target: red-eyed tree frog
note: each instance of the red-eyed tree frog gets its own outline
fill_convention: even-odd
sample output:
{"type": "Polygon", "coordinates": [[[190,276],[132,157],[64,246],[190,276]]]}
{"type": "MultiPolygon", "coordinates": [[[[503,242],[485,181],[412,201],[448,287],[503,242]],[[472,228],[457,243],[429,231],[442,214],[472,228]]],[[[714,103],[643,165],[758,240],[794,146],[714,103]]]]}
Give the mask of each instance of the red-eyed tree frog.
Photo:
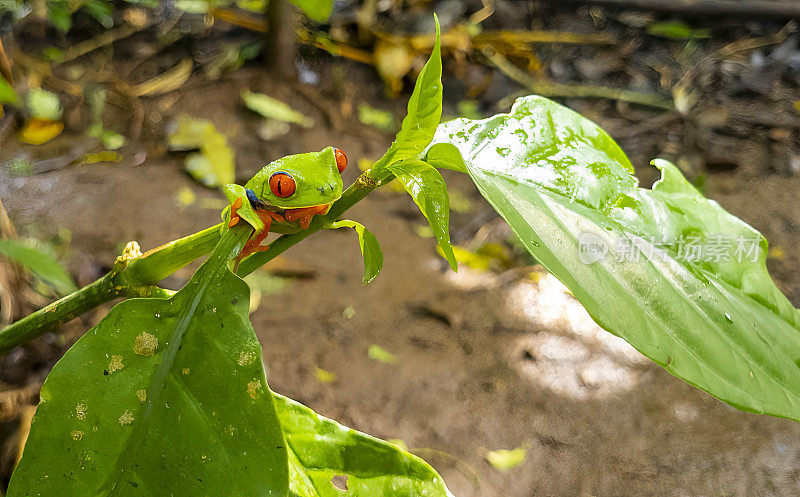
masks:
{"type": "Polygon", "coordinates": [[[240,259],[258,251],[266,250],[268,246],[261,244],[270,231],[282,233],[291,233],[308,228],[314,215],[327,213],[332,203],[341,197],[343,189],[342,173],[347,165],[347,157],[339,148],[327,147],[321,151],[288,156],[267,164],[243,186],[232,184],[224,186],[224,193],[230,204],[222,213],[223,220],[227,221],[227,226],[231,228],[243,220],[251,225],[255,231],[239,255],[240,259]]]}

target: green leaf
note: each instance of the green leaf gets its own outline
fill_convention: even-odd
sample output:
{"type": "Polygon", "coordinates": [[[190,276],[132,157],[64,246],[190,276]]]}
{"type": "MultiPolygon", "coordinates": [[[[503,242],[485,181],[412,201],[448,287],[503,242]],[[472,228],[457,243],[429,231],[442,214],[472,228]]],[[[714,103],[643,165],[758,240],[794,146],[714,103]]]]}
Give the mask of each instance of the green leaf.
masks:
{"type": "Polygon", "coordinates": [[[0,239],[0,254],[14,260],[58,292],[63,295],[75,291],[76,288],[68,272],[57,261],[51,250],[47,250],[43,245],[23,242],[18,240],[6,239],[0,239]]]}
{"type": "Polygon", "coordinates": [[[70,9],[68,1],[60,0],[55,0],[46,2],[48,15],[51,24],[57,29],[63,33],[68,32],[72,26],[72,12],[70,9]]]}
{"type": "Polygon", "coordinates": [[[435,167],[439,167],[464,173],[468,173],[458,148],[450,143],[436,143],[429,148],[424,161],[435,167]]]}
{"type": "Polygon", "coordinates": [[[93,496],[127,495],[156,496],[232,495],[243,496],[287,495],[288,487],[287,450],[261,361],[261,348],[248,318],[248,286],[229,270],[229,260],[237,254],[248,237],[250,229],[233,229],[228,230],[212,254],[182,290],[169,299],[141,298],[127,300],[115,306],[102,321],[83,336],[56,365],[42,387],[41,398],[22,460],[12,476],[8,497],[36,494],[44,495],[93,496]]]}
{"type": "Polygon", "coordinates": [[[0,75],[0,104],[5,103],[16,103],[19,101],[19,97],[11,84],[4,78],[0,75]]]}
{"type": "Polygon", "coordinates": [[[349,220],[340,220],[332,223],[331,228],[336,229],[348,227],[354,229],[358,235],[359,241],[364,263],[364,274],[362,280],[363,284],[368,284],[376,277],[382,268],[383,260],[383,255],[376,237],[360,223],[349,220]]]}
{"type": "Polygon", "coordinates": [[[442,109],[442,89],[441,76],[442,68],[440,46],[440,28],[438,19],[434,14],[436,27],[436,40],[430,57],[417,78],[413,92],[407,105],[408,112],[395,139],[383,157],[376,162],[376,170],[406,158],[418,158],[431,141],[441,119],[442,109]]]}
{"type": "Polygon", "coordinates": [[[526,454],[526,449],[521,447],[510,450],[501,449],[501,450],[490,451],[486,454],[486,458],[489,463],[500,471],[507,471],[522,464],[524,461],[526,454]]]}
{"type": "Polygon", "coordinates": [[[173,126],[168,137],[168,145],[170,150],[189,150],[200,148],[200,152],[189,154],[186,158],[185,168],[194,178],[206,186],[211,187],[223,186],[234,182],[235,176],[235,155],[228,142],[226,137],[218,131],[210,121],[199,119],[186,115],[181,115],[173,126]]]}
{"type": "Polygon", "coordinates": [[[40,88],[34,88],[29,90],[26,96],[27,100],[27,107],[32,117],[45,120],[56,121],[60,119],[63,113],[62,107],[59,98],[56,94],[40,88]]]}
{"type": "Polygon", "coordinates": [[[365,125],[373,127],[381,131],[393,133],[397,131],[397,127],[394,115],[391,112],[376,108],[366,103],[360,103],[358,109],[358,117],[360,122],[365,125]]]}
{"type": "Polygon", "coordinates": [[[290,488],[292,495],[300,497],[379,497],[383,496],[390,497],[444,497],[449,494],[441,477],[423,460],[397,446],[343,426],[316,413],[312,409],[275,393],[275,403],[289,448],[290,474],[290,488]],[[330,480],[335,475],[347,475],[347,491],[336,490],[330,480]]]}
{"type": "Polygon", "coordinates": [[[673,39],[687,39],[710,38],[711,34],[709,29],[693,29],[683,22],[677,21],[666,21],[664,22],[658,22],[649,24],[646,29],[647,33],[651,35],[656,36],[673,39]]]}
{"type": "Polygon", "coordinates": [[[572,111],[542,97],[524,97],[517,100],[511,111],[482,121],[456,120],[441,125],[433,142],[450,142],[457,146],[478,189],[515,231],[530,253],[570,289],[598,324],[622,338],[675,375],[740,409],[800,420],[800,314],[774,285],[765,267],[767,243],[758,232],[701,195],[668,161],[655,161],[663,176],[651,189],[638,188],[629,161],[605,131],[572,111]],[[700,240],[707,249],[704,257],[693,257],[691,240],[700,240]],[[732,242],[720,255],[719,240],[732,242]]]}
{"type": "Polygon", "coordinates": [[[457,272],[457,263],[450,243],[449,230],[449,198],[444,180],[438,170],[429,164],[420,160],[408,159],[400,162],[390,164],[388,168],[411,196],[429,222],[430,226],[445,257],[453,270],[457,272]]]}
{"type": "Polygon", "coordinates": [[[198,149],[202,146],[204,134],[216,131],[214,125],[209,121],[192,117],[186,114],[182,114],[178,116],[177,120],[168,126],[168,149],[174,151],[182,151],[198,149]]]}
{"type": "Polygon", "coordinates": [[[324,22],[329,18],[333,8],[334,0],[290,0],[290,2],[300,9],[313,20],[320,22],[324,22]]]}
{"type": "Polygon", "coordinates": [[[264,94],[245,91],[241,95],[246,106],[250,109],[268,119],[275,119],[284,122],[298,124],[307,128],[314,126],[314,120],[293,109],[285,103],[279,100],[270,97],[264,94]]]}
{"type": "Polygon", "coordinates": [[[396,356],[382,347],[375,344],[371,344],[368,350],[368,357],[370,358],[386,364],[395,364],[398,360],[396,356]]]}
{"type": "Polygon", "coordinates": [[[82,8],[92,17],[100,23],[105,29],[110,29],[114,26],[113,11],[113,7],[110,2],[103,0],[93,0],[83,4],[82,8]]]}
{"type": "Polygon", "coordinates": [[[175,3],[175,8],[181,11],[191,14],[204,14],[208,13],[210,5],[208,0],[177,0],[175,3]]]}

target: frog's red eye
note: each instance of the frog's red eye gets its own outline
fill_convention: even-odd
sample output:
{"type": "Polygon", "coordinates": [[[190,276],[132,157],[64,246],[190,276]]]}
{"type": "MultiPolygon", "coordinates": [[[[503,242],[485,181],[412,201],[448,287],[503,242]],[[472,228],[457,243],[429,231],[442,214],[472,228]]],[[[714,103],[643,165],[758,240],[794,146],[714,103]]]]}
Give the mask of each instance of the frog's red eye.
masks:
{"type": "Polygon", "coordinates": [[[287,198],[294,194],[296,189],[296,184],[294,179],[287,173],[279,172],[272,175],[269,180],[271,192],[276,196],[280,198],[287,198]]]}
{"type": "Polygon", "coordinates": [[[338,148],[334,148],[335,155],[337,167],[341,174],[346,168],[347,164],[347,158],[344,152],[338,148]]]}

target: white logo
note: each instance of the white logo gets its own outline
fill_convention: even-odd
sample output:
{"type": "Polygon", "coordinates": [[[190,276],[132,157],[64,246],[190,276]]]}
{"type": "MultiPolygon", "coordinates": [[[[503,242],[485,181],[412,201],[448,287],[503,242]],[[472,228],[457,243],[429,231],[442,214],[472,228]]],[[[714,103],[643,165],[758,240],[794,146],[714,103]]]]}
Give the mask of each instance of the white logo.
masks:
{"type": "Polygon", "coordinates": [[[579,252],[578,257],[581,262],[588,265],[604,259],[608,252],[608,247],[605,241],[597,235],[591,232],[582,232],[578,240],[579,244],[579,252]]]}

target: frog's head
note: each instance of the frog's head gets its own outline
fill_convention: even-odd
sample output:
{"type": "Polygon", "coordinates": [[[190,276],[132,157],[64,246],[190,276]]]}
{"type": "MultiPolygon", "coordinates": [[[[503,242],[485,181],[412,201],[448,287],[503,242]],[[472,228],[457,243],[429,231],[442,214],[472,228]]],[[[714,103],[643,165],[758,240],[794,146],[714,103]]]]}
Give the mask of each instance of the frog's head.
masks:
{"type": "Polygon", "coordinates": [[[342,172],[347,166],[347,158],[341,150],[333,147],[328,147],[319,152],[306,153],[288,156],[277,160],[264,167],[261,172],[263,180],[260,198],[272,205],[282,208],[297,208],[317,206],[332,203],[341,197],[343,189],[342,172]]]}

